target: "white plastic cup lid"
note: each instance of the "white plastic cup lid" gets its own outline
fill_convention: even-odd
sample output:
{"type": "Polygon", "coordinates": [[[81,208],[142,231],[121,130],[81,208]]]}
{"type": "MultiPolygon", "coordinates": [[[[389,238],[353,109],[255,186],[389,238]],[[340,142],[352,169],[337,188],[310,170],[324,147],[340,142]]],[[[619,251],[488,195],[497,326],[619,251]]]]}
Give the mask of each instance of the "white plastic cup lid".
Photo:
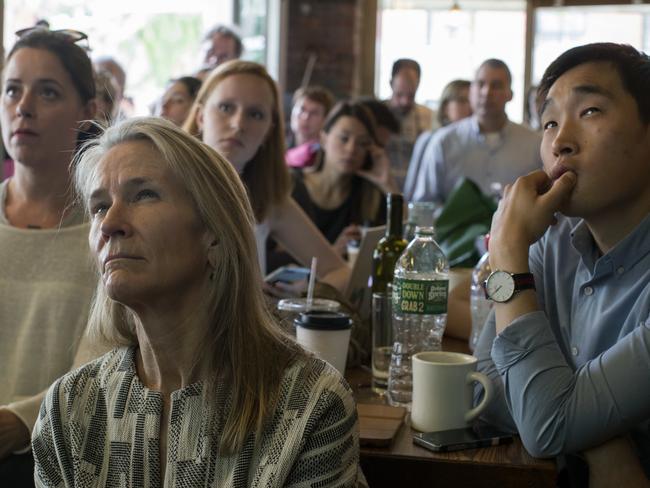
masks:
{"type": "Polygon", "coordinates": [[[289,299],[283,299],[278,302],[277,308],[279,310],[297,313],[309,311],[321,311],[336,312],[340,310],[341,306],[339,302],[333,300],[316,298],[312,300],[311,308],[307,306],[307,298],[291,298],[289,299]]]}

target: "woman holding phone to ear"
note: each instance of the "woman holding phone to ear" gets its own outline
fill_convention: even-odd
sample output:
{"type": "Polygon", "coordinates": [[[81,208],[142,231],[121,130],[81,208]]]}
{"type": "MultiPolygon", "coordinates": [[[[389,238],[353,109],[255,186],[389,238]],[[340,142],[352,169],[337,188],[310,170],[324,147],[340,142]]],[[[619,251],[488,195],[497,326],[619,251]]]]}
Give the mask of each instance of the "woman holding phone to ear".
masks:
{"type": "Polygon", "coordinates": [[[385,152],[376,142],[376,125],[371,112],[361,103],[353,101],[341,101],[331,110],[326,119],[321,134],[321,157],[313,170],[296,171],[296,183],[293,195],[328,240],[332,242],[340,255],[345,254],[348,241],[361,239],[360,224],[380,225],[386,222],[385,193],[400,192],[390,172],[389,161],[385,152]]]}
{"type": "Polygon", "coordinates": [[[349,277],[349,269],[305,214],[290,196],[291,180],[284,159],[284,131],[276,84],[263,67],[256,63],[238,60],[233,60],[221,65],[205,80],[184,126],[186,130],[226,157],[238,173],[247,188],[256,219],[255,234],[260,267],[264,271],[266,267],[266,240],[270,234],[303,266],[308,266],[313,256],[318,257],[318,278],[341,291],[345,288],[349,277]]]}

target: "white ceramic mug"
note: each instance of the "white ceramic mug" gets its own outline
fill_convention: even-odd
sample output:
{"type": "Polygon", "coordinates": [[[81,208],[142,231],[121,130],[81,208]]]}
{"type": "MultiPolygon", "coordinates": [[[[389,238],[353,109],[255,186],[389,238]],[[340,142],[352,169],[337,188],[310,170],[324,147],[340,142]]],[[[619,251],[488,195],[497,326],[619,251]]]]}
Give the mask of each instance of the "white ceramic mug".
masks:
{"type": "Polygon", "coordinates": [[[412,357],[413,379],[413,392],[411,416],[411,424],[414,429],[425,432],[449,430],[467,427],[484,409],[492,399],[493,389],[490,379],[485,375],[476,371],[477,358],[469,355],[451,352],[437,351],[417,353],[412,357]],[[474,382],[481,382],[485,393],[480,404],[472,409],[474,382]]]}

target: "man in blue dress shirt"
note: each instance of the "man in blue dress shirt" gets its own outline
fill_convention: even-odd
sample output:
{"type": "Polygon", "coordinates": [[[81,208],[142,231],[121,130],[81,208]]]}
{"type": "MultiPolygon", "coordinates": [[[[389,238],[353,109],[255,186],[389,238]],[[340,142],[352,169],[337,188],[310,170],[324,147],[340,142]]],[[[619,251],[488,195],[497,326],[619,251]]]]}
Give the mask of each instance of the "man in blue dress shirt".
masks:
{"type": "Polygon", "coordinates": [[[492,223],[489,261],[494,272],[486,282],[486,292],[495,302],[494,312],[485,326],[476,352],[480,369],[491,376],[500,392],[485,418],[495,424],[515,426],[530,454],[543,457],[585,451],[614,439],[623,439],[615,451],[633,462],[616,464],[610,456],[610,466],[624,466],[629,474],[641,466],[650,475],[650,90],[650,58],[629,46],[601,43],[573,48],[563,54],[546,70],[539,89],[543,138],[540,150],[545,169],[520,178],[506,190],[492,223]]]}
{"type": "Polygon", "coordinates": [[[502,60],[488,59],[481,64],[470,87],[470,102],[473,112],[472,116],[437,130],[425,150],[417,176],[411,200],[444,203],[462,176],[471,179],[487,194],[493,193],[495,183],[497,188],[515,181],[517,177],[542,168],[539,154],[540,134],[513,122],[507,118],[505,106],[512,98],[510,70],[502,60]]]}

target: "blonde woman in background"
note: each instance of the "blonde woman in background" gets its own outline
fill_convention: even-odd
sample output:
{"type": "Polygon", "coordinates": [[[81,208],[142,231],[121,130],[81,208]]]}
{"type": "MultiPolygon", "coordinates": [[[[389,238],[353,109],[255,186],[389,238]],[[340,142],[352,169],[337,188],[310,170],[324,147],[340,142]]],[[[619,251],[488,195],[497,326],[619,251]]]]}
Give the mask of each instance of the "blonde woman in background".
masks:
{"type": "Polygon", "coordinates": [[[439,109],[437,113],[437,118],[441,128],[442,127],[472,115],[472,109],[469,100],[469,93],[471,81],[458,79],[450,82],[444,87],[440,100],[439,109]]]}
{"type": "Polygon", "coordinates": [[[341,291],[345,288],[349,277],[349,269],[302,210],[290,196],[291,180],[284,158],[285,150],[283,122],[276,85],[263,66],[256,63],[236,60],[227,62],[215,69],[204,82],[184,127],[190,134],[198,136],[209,146],[221,153],[233,166],[246,186],[255,216],[255,234],[260,268],[265,272],[266,262],[266,242],[269,234],[301,264],[308,266],[313,256],[318,257],[318,278],[341,291]]]}
{"type": "Polygon", "coordinates": [[[107,130],[99,140],[91,142],[76,166],[76,184],[91,220],[90,241],[100,278],[89,323],[89,333],[116,348],[97,360],[63,377],[50,388],[34,431],[33,445],[37,486],[115,487],[124,485],[147,487],[199,486],[222,487],[269,486],[355,486],[364,479],[359,469],[357,414],[350,389],[335,368],[308,355],[276,326],[265,307],[253,232],[254,218],[244,187],[232,166],[218,153],[167,121],[157,118],[131,119],[107,130]]]}

